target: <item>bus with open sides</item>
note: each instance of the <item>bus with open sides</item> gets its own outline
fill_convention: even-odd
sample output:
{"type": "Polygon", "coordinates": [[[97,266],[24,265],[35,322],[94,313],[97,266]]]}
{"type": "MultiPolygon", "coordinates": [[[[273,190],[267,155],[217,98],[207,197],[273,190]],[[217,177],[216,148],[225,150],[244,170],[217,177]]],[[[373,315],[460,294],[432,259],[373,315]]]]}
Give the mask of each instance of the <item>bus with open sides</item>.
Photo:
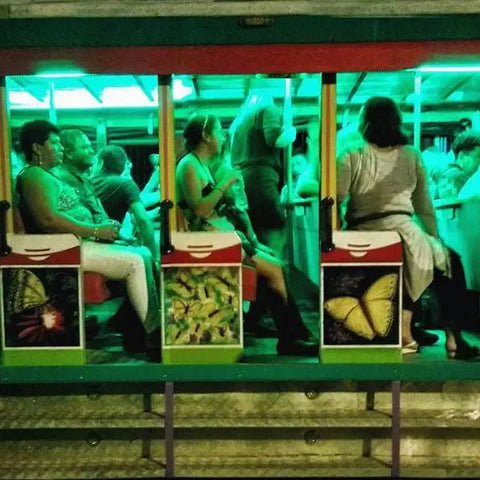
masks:
{"type": "MultiPolygon", "coordinates": [[[[5,220],[2,235],[2,310],[8,309],[6,292],[17,267],[33,289],[40,312],[35,320],[36,333],[11,327],[13,322],[33,321],[19,316],[14,306],[3,316],[2,335],[3,358],[2,379],[9,384],[18,374],[26,384],[33,377],[44,384],[64,376],[71,382],[158,382],[195,381],[290,381],[344,378],[395,380],[412,375],[412,361],[402,361],[400,337],[402,254],[401,241],[395,233],[372,237],[341,231],[336,214],[336,155],[341,141],[355,129],[360,108],[370,96],[390,96],[400,107],[413,144],[422,151],[431,148],[439,165],[447,161],[457,123],[465,117],[480,130],[479,101],[480,60],[476,17],[338,18],[308,16],[265,18],[253,23],[232,17],[183,19],[171,18],[40,19],[32,21],[0,21],[5,34],[0,40],[0,159],[1,171],[0,196],[5,220]],[[158,203],[163,209],[157,241],[162,250],[162,325],[163,365],[146,364],[140,356],[125,356],[115,335],[89,335],[85,321],[105,314],[99,302],[86,305],[87,288],[76,238],[69,236],[42,236],[42,243],[14,229],[14,163],[23,164],[16,143],[21,125],[33,119],[47,119],[63,128],[80,128],[99,149],[108,143],[122,146],[132,160],[132,177],[143,188],[153,170],[158,169],[158,203]],[[183,153],[182,131],[191,114],[213,111],[227,132],[251,91],[260,91],[272,97],[285,122],[296,127],[296,142],[282,152],[284,196],[282,202],[288,227],[288,243],[284,259],[310,329],[320,339],[318,357],[277,356],[272,339],[244,333],[242,313],[246,298],[240,241],[232,234],[205,237],[182,231],[175,186],[176,165],[183,153]],[[229,310],[233,297],[237,305],[218,339],[197,335],[199,322],[186,314],[193,308],[172,286],[201,288],[200,276],[211,276],[210,284],[234,282],[233,294],[218,289],[216,311],[229,310]],[[383,280],[396,279],[384,300],[392,303],[387,328],[381,326],[366,335],[357,321],[348,323],[341,313],[324,312],[325,301],[350,296],[360,307],[383,280]],[[302,197],[295,189],[294,156],[304,156],[303,170],[317,171],[318,189],[302,197]],[[58,277],[62,285],[70,285],[65,308],[73,313],[70,331],[55,318],[58,277]],[[69,340],[43,345],[50,325],[59,333],[70,332],[69,340]],[[204,256],[187,255],[200,247],[204,256]],[[171,324],[186,318],[181,329],[171,324]],[[161,39],[152,33],[162,31],[161,39]]],[[[470,223],[479,202],[475,198],[436,202],[440,231],[452,246],[461,251],[469,289],[477,292],[480,275],[475,249],[477,233],[470,223]]],[[[450,378],[476,376],[474,365],[466,364],[461,373],[434,350],[431,359],[426,351],[426,363],[438,359],[438,371],[450,378]]],[[[392,447],[392,469],[398,473],[400,451],[392,447]]],[[[106,287],[102,280],[94,277],[93,296],[106,287]]],[[[172,467],[173,450],[166,450],[167,469],[172,467]]],[[[400,398],[397,383],[394,398],[400,398]]]]}

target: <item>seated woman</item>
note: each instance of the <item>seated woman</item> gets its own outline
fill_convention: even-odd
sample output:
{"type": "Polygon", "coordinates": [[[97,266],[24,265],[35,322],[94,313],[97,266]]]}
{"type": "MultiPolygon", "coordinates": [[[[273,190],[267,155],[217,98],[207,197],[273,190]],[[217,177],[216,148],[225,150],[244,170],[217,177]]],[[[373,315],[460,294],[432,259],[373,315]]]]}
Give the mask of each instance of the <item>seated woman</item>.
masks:
{"type": "Polygon", "coordinates": [[[126,282],[128,297],[141,323],[132,320],[124,332],[123,345],[126,350],[132,352],[146,351],[150,360],[159,360],[160,352],[159,316],[157,298],[152,275],[152,267],[148,251],[120,245],[112,244],[118,237],[119,223],[114,221],[95,223],[92,213],[82,201],[82,197],[76,189],[55,177],[51,170],[61,163],[64,149],[61,143],[58,128],[49,122],[40,120],[24,124],[21,130],[21,144],[28,166],[18,175],[16,184],[17,202],[26,233],[71,233],[81,237],[82,267],[84,271],[97,272],[112,280],[122,280],[126,282]]]}
{"type": "MultiPolygon", "coordinates": [[[[181,159],[177,167],[176,177],[178,204],[184,211],[190,230],[199,231],[215,230],[226,231],[234,231],[234,226],[227,218],[221,215],[224,197],[227,191],[238,179],[238,172],[230,171],[220,182],[216,182],[209,168],[210,163],[215,160],[225,140],[219,120],[213,115],[196,115],[189,120],[184,130],[186,149],[189,153],[181,159]]],[[[318,343],[310,340],[310,333],[303,323],[297,307],[287,288],[281,264],[277,259],[260,250],[241,233],[243,251],[253,260],[259,275],[265,278],[269,286],[268,301],[278,333],[277,352],[280,354],[314,356],[318,355],[318,343]]]]}
{"type": "Polygon", "coordinates": [[[458,256],[443,245],[439,239],[435,215],[428,193],[425,171],[423,167],[420,152],[408,145],[407,136],[401,131],[401,115],[395,103],[387,97],[373,97],[368,100],[362,110],[359,129],[366,143],[340,153],[337,174],[337,207],[346,202],[345,221],[348,229],[376,231],[389,230],[397,231],[402,238],[404,259],[403,278],[405,290],[401,330],[404,353],[414,353],[419,347],[412,337],[411,321],[414,304],[431,283],[436,291],[441,308],[446,335],[446,348],[449,358],[469,359],[479,354],[479,349],[470,346],[463,340],[459,329],[454,322],[456,317],[462,315],[462,306],[466,304],[466,290],[463,272],[458,256]]]}

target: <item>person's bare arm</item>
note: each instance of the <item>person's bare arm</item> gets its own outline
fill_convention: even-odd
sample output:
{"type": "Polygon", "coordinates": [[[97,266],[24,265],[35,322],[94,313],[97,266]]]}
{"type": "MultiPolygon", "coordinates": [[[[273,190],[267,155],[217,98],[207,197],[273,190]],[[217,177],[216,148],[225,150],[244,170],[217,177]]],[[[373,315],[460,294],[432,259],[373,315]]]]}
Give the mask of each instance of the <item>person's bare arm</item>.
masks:
{"type": "Polygon", "coordinates": [[[299,176],[295,190],[295,192],[298,196],[303,198],[314,197],[318,197],[320,192],[320,187],[318,179],[314,178],[311,166],[308,166],[307,170],[299,176]]]}
{"type": "Polygon", "coordinates": [[[152,254],[152,257],[155,263],[159,260],[159,250],[156,245],[153,226],[151,221],[146,212],[145,207],[141,201],[130,204],[129,210],[134,217],[138,228],[140,232],[144,245],[149,249],[152,254]]]}
{"type": "Polygon", "coordinates": [[[345,221],[344,216],[349,196],[349,192],[352,181],[352,169],[351,160],[352,162],[351,154],[346,152],[337,158],[337,194],[336,201],[338,225],[341,226],[345,221]]]}
{"type": "Polygon", "coordinates": [[[68,215],[58,211],[57,207],[58,201],[58,186],[52,176],[39,167],[30,167],[21,177],[23,197],[28,208],[35,221],[45,232],[54,233],[71,233],[83,237],[95,237],[107,240],[113,240],[117,238],[118,234],[117,228],[112,223],[97,225],[79,221],[73,219],[68,215]]]}
{"type": "Polygon", "coordinates": [[[159,179],[159,170],[157,167],[153,172],[140,194],[141,199],[144,204],[147,208],[159,203],[160,202],[159,179]]]}
{"type": "Polygon", "coordinates": [[[186,203],[195,215],[199,217],[207,217],[211,214],[215,207],[229,187],[238,180],[237,174],[234,172],[227,176],[217,185],[216,185],[211,193],[203,197],[201,183],[196,167],[193,163],[186,161],[179,169],[180,182],[186,203]]]}

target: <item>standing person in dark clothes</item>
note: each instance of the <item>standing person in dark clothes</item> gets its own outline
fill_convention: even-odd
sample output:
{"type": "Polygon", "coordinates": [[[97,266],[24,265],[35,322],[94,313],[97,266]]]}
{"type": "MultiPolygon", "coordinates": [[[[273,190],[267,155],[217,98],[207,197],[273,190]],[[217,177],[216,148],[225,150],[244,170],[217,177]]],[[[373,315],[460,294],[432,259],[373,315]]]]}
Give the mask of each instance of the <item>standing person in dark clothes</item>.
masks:
{"type": "Polygon", "coordinates": [[[159,263],[159,249],[156,245],[153,226],[140,197],[140,191],[137,185],[130,176],[121,176],[128,164],[130,162],[124,149],[119,146],[112,145],[102,148],[98,153],[98,158],[102,165],[102,168],[98,176],[94,177],[92,181],[96,194],[100,199],[109,217],[114,219],[122,223],[128,210],[134,218],[144,244],[149,248],[154,262],[159,263]]]}
{"type": "Polygon", "coordinates": [[[296,131],[294,127],[283,127],[280,112],[274,104],[271,97],[252,94],[231,126],[232,146],[231,153],[233,166],[240,166],[244,180],[249,209],[249,213],[252,225],[261,243],[272,249],[278,258],[283,258],[286,242],[286,219],[280,200],[282,167],[281,162],[281,149],[293,142],[296,136],[296,131]]]}

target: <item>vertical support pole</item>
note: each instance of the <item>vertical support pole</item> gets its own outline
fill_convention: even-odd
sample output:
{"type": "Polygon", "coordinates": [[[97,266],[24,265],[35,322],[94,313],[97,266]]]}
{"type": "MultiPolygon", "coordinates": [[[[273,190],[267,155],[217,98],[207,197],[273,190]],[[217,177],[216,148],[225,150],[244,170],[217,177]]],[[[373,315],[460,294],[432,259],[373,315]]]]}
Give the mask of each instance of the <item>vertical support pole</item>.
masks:
{"type": "Polygon", "coordinates": [[[96,150],[98,151],[102,148],[106,147],[107,145],[107,131],[106,124],[103,118],[102,119],[101,117],[97,119],[96,134],[96,150]]]}
{"type": "Polygon", "coordinates": [[[421,105],[422,101],[421,96],[421,89],[422,79],[420,73],[416,73],[414,80],[414,147],[419,150],[421,146],[421,105]]]}
{"type": "MultiPolygon", "coordinates": [[[[285,176],[285,183],[287,187],[287,202],[291,202],[293,194],[292,189],[292,167],[291,163],[292,159],[292,145],[290,142],[284,149],[285,158],[284,156],[285,176]]],[[[283,123],[283,127],[289,127],[293,126],[292,100],[291,91],[291,79],[286,77],[285,82],[285,96],[284,100],[283,123]]]]}
{"type": "MultiPolygon", "coordinates": [[[[375,406],[375,390],[370,386],[366,393],[366,400],[365,407],[367,411],[373,411],[375,406]]],[[[372,444],[372,440],[370,437],[363,440],[362,453],[362,457],[371,457],[372,444]]]]}
{"type": "MultiPolygon", "coordinates": [[[[321,198],[330,197],[336,200],[336,73],[322,73],[321,105],[321,148],[320,152],[321,164],[321,198]]],[[[337,229],[337,215],[334,213],[332,220],[333,229],[337,229]]]]}
{"type": "MultiPolygon", "coordinates": [[[[151,441],[150,430],[148,430],[145,435],[142,442],[142,458],[151,458],[151,441]]],[[[152,397],[150,393],[144,393],[143,398],[143,414],[151,414],[152,408],[152,397]]]]}
{"type": "Polygon", "coordinates": [[[392,396],[392,413],[391,436],[391,443],[392,447],[391,458],[391,478],[400,478],[400,422],[401,418],[400,407],[401,383],[400,381],[393,381],[391,386],[392,396]]]}
{"type": "MultiPolygon", "coordinates": [[[[289,143],[284,149],[284,180],[287,190],[287,203],[291,203],[293,195],[292,186],[292,143],[289,143]]],[[[287,267],[290,268],[294,262],[294,244],[293,221],[294,213],[293,208],[289,205],[286,209],[288,245],[287,248],[287,267]]],[[[283,124],[284,128],[293,127],[291,83],[291,78],[286,78],[285,81],[284,104],[283,117],[283,124]]]]}
{"type": "Polygon", "coordinates": [[[49,120],[51,123],[56,124],[57,122],[57,115],[55,105],[55,83],[53,80],[49,82],[49,120]]]}
{"type": "Polygon", "coordinates": [[[165,382],[165,419],[164,423],[165,441],[165,459],[166,469],[165,474],[166,478],[175,478],[175,467],[174,444],[174,386],[173,382],[165,382]]]}
{"type": "MultiPolygon", "coordinates": [[[[12,206],[12,184],[10,158],[10,137],[8,127],[8,102],[6,88],[6,79],[4,76],[0,76],[0,200],[5,200],[12,206]]],[[[6,232],[13,232],[13,207],[6,211],[6,232]]]]}
{"type": "MultiPolygon", "coordinates": [[[[172,75],[158,75],[158,82],[159,118],[159,141],[160,175],[160,190],[161,200],[169,200],[176,204],[175,181],[175,150],[173,100],[172,79],[172,75]]],[[[177,230],[176,208],[172,208],[169,213],[170,219],[170,226],[173,232],[177,230]]]]}

